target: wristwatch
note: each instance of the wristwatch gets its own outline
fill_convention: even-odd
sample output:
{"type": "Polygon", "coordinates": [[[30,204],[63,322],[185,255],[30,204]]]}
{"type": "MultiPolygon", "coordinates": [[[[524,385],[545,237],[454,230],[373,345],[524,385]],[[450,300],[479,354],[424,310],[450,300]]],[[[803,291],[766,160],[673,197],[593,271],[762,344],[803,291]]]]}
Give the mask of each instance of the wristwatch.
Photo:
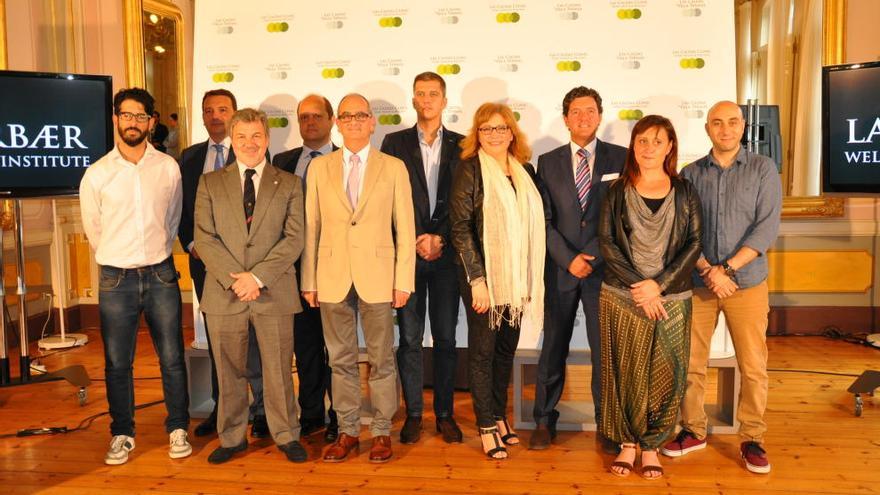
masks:
{"type": "Polygon", "coordinates": [[[729,265],[727,261],[726,261],[722,263],[721,267],[723,268],[725,275],[731,278],[734,278],[736,271],[734,268],[729,265]]]}

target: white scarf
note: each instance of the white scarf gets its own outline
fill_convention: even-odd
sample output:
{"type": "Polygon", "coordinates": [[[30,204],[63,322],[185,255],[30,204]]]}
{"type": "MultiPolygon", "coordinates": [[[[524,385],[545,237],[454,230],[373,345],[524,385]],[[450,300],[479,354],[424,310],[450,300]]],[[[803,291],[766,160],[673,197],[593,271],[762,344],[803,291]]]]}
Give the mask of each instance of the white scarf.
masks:
{"type": "Polygon", "coordinates": [[[509,311],[509,322],[514,325],[522,319],[530,322],[531,327],[540,331],[543,325],[544,289],[543,277],[546,252],[546,238],[543,205],[540,194],[525,168],[513,156],[507,155],[514,188],[509,183],[498,162],[481,149],[478,153],[484,189],[483,200],[483,246],[490,302],[489,318],[490,328],[498,329],[504,319],[505,310],[509,311]]]}

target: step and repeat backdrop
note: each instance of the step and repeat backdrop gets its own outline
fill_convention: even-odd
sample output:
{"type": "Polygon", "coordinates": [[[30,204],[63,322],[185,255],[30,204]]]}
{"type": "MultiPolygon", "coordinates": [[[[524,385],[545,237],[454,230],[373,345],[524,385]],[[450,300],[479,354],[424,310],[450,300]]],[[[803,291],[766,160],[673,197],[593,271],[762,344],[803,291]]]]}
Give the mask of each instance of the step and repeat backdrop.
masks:
{"type": "MultiPolygon", "coordinates": [[[[437,0],[404,1],[400,0],[293,2],[287,0],[216,0],[195,2],[192,143],[206,139],[199,102],[207,89],[227,88],[237,96],[239,107],[256,106],[269,114],[271,129],[270,153],[274,154],[301,145],[295,113],[298,100],[311,92],[325,95],[335,106],[345,93],[360,92],[369,99],[379,124],[372,141],[377,147],[385,134],[414,125],[416,117],[411,105],[413,76],[429,69],[446,78],[448,103],[443,119],[448,128],[466,134],[477,106],[488,101],[504,101],[512,107],[537,156],[569,140],[562,117],[562,98],[572,87],[583,85],[597,89],[603,97],[603,122],[599,130],[600,139],[627,146],[632,125],[642,116],[657,112],[672,119],[680,139],[680,165],[704,155],[711,146],[703,129],[707,109],[718,99],[736,99],[733,2],[709,0],[593,0],[573,1],[529,0],[510,2],[437,0]]],[[[540,332],[524,329],[519,346],[530,349],[540,345],[540,332]]],[[[587,348],[584,331],[574,330],[573,348],[587,348]]],[[[459,346],[467,345],[463,312],[459,322],[459,346]]],[[[342,144],[334,128],[334,142],[342,144]]]]}

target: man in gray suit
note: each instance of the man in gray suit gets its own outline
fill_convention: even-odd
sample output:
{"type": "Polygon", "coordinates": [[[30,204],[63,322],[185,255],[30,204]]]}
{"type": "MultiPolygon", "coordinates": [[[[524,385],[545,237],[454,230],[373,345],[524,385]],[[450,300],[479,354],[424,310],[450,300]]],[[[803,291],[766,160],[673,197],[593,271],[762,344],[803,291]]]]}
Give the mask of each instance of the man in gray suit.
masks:
{"type": "Polygon", "coordinates": [[[299,441],[300,427],[297,417],[291,373],[293,353],[293,315],[301,310],[294,264],[303,250],[303,192],[299,178],[269,165],[265,157],[269,142],[268,120],[264,112],[252,109],[241,109],[234,114],[228,126],[237,163],[201,177],[196,198],[195,215],[195,246],[207,268],[202,306],[207,318],[220,389],[217,428],[221,445],[209,456],[208,461],[217,464],[230,460],[234,454],[247,449],[246,433],[248,413],[247,378],[248,323],[254,327],[263,365],[264,403],[270,432],[275,442],[291,462],[304,462],[308,456],[299,441]]]}

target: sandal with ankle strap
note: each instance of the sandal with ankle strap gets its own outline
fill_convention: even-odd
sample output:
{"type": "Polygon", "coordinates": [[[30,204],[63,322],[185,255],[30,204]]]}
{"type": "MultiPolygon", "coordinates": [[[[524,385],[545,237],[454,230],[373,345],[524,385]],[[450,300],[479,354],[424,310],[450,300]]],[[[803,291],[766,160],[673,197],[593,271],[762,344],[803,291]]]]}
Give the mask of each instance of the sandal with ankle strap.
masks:
{"type": "MultiPolygon", "coordinates": [[[[651,464],[647,465],[643,464],[641,470],[641,475],[644,479],[649,480],[656,480],[662,478],[664,474],[664,468],[658,464],[657,465],[651,464]],[[651,473],[659,473],[655,476],[647,476],[651,473]]],[[[657,449],[654,449],[653,452],[658,455],[659,460],[659,455],[657,449]]],[[[644,455],[644,450],[641,454],[644,455]]]]}
{"type": "Polygon", "coordinates": [[[508,453],[501,440],[497,427],[480,427],[478,428],[484,452],[491,460],[498,460],[507,459],[508,453]],[[490,435],[492,439],[493,448],[486,450],[485,443],[482,442],[484,435],[490,435]],[[498,456],[496,454],[503,454],[504,455],[498,456]]]}
{"type": "MultiPolygon", "coordinates": [[[[630,475],[634,468],[633,462],[614,460],[611,465],[612,468],[616,467],[626,469],[626,472],[622,473],[618,472],[611,468],[611,473],[619,477],[626,477],[630,475]]],[[[625,450],[628,449],[636,450],[636,445],[633,443],[623,443],[620,445],[621,453],[625,450]]]]}
{"type": "Polygon", "coordinates": [[[520,441],[517,433],[513,431],[508,422],[506,417],[496,417],[495,419],[497,424],[498,430],[501,436],[501,440],[508,445],[519,445],[520,441]]]}

